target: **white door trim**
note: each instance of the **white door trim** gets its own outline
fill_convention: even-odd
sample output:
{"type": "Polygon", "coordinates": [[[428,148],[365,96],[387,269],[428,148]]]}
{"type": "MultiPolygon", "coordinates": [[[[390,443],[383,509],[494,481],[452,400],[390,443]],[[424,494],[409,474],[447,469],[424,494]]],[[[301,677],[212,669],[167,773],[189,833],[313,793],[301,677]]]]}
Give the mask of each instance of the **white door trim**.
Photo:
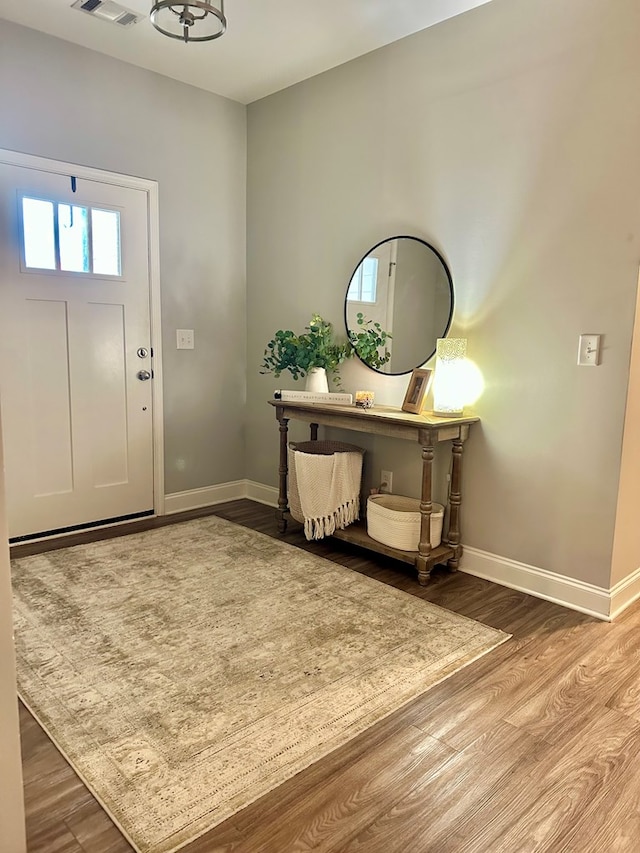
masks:
{"type": "Polygon", "coordinates": [[[23,153],[0,148],[0,163],[57,174],[61,174],[143,191],[147,194],[149,249],[150,308],[151,344],[154,356],[153,361],[154,378],[153,385],[153,425],[154,511],[156,515],[165,515],[164,474],[164,434],[161,335],[159,231],[159,198],[158,185],[156,181],[23,153]]]}

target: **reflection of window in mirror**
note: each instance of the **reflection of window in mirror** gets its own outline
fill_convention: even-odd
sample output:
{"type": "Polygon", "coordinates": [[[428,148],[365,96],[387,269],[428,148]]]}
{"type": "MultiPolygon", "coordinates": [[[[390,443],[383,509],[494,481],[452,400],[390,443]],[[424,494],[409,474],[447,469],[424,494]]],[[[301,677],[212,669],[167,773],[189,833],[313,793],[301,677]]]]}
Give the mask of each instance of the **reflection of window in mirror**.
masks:
{"type": "MultiPolygon", "coordinates": [[[[383,242],[374,248],[361,262],[356,269],[348,289],[346,303],[348,328],[358,330],[357,313],[361,310],[366,321],[377,322],[389,335],[393,335],[393,307],[395,288],[395,280],[397,240],[383,242]],[[365,279],[365,270],[367,270],[369,279],[367,285],[373,298],[365,298],[365,288],[358,290],[353,283],[365,279]]],[[[379,372],[389,373],[390,369],[386,363],[379,372]]],[[[388,339],[386,347],[392,353],[392,341],[388,339]]],[[[384,348],[379,348],[380,356],[384,357],[384,348]]]]}
{"type": "Polygon", "coordinates": [[[389,237],[375,245],[360,261],[349,283],[345,304],[345,320],[347,331],[356,335],[363,330],[357,315],[362,314],[371,327],[376,323],[393,338],[387,346],[391,358],[380,365],[368,363],[364,356],[363,361],[380,373],[398,374],[407,373],[425,363],[434,355],[438,337],[445,337],[450,324],[453,310],[453,282],[445,261],[435,248],[420,238],[408,236],[389,237]],[[365,269],[373,279],[373,269],[377,269],[375,293],[369,300],[365,294],[365,269]]]}
{"type": "Polygon", "coordinates": [[[355,301],[369,303],[375,303],[377,296],[378,259],[374,257],[364,259],[357,269],[352,279],[350,284],[347,298],[351,301],[355,301]]]}

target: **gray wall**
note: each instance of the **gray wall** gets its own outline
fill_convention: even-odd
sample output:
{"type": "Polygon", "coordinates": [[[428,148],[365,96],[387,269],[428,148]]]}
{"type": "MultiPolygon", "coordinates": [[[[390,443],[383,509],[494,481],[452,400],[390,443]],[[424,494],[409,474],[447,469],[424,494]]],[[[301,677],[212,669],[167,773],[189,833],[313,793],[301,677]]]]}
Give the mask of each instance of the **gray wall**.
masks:
{"type": "MultiPolygon", "coordinates": [[[[351,270],[369,247],[391,234],[412,233],[439,247],[453,273],[458,307],[451,333],[469,338],[468,352],[485,374],[486,390],[475,407],[483,422],[469,440],[465,472],[464,541],[479,549],[602,586],[609,585],[623,423],[640,244],[640,172],[635,165],[640,144],[640,59],[634,40],[640,26],[640,9],[634,0],[497,0],[249,106],[247,171],[245,175],[245,107],[5,21],[0,28],[0,146],[159,180],[160,187],[162,304],[164,333],[167,492],[242,479],[276,485],[277,432],[272,410],[264,404],[274,388],[293,381],[258,375],[264,344],[278,327],[302,328],[315,310],[341,328],[344,296],[351,270]],[[584,331],[604,334],[603,364],[595,370],[576,367],[577,336],[584,331]],[[196,329],[196,351],[175,351],[175,327],[196,329]],[[248,181],[248,288],[245,294],[245,176],[248,181]],[[246,463],[243,431],[245,376],[247,380],[246,463]]],[[[395,471],[394,490],[417,495],[416,452],[412,446],[384,439],[362,438],[368,449],[367,480],[376,483],[382,467],[395,471]]],[[[380,403],[400,404],[408,377],[380,377],[353,360],[342,371],[346,389],[373,388],[380,403]]]]}
{"type": "MultiPolygon", "coordinates": [[[[247,476],[254,480],[276,485],[277,432],[272,410],[264,404],[275,386],[296,387],[291,380],[258,375],[263,345],[277,328],[301,328],[314,310],[341,326],[343,297],[352,268],[369,246],[394,233],[416,234],[439,248],[451,267],[458,304],[451,334],[468,338],[468,353],[484,373],[486,388],[475,409],[483,421],[467,443],[463,541],[481,550],[608,588],[640,244],[640,99],[639,4],[634,0],[497,0],[487,5],[250,105],[248,113],[248,393],[249,401],[247,476]],[[604,335],[603,364],[596,369],[576,367],[578,335],[585,331],[604,335]]],[[[370,480],[384,467],[394,471],[394,491],[417,495],[416,449],[398,442],[366,439],[370,480]]],[[[352,361],[343,372],[346,389],[373,388],[378,402],[401,403],[407,378],[380,377],[352,361]]]]}
{"type": "Polygon", "coordinates": [[[26,28],[0,20],[0,147],[156,180],[159,184],[165,423],[166,492],[170,493],[230,481],[244,477],[244,440],[242,428],[245,397],[245,296],[246,107],[231,101],[26,28]],[[196,348],[192,351],[176,351],[175,328],[194,328],[196,348]]]}

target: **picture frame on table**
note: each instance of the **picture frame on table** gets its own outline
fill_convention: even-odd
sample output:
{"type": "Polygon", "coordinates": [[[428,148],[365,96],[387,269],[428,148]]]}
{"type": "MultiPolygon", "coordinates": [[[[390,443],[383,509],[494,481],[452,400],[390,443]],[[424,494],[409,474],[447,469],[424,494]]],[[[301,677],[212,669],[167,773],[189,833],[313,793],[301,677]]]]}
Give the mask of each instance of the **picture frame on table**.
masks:
{"type": "Polygon", "coordinates": [[[401,409],[406,412],[420,414],[423,408],[425,399],[429,390],[433,376],[433,370],[420,368],[413,370],[401,409]]]}

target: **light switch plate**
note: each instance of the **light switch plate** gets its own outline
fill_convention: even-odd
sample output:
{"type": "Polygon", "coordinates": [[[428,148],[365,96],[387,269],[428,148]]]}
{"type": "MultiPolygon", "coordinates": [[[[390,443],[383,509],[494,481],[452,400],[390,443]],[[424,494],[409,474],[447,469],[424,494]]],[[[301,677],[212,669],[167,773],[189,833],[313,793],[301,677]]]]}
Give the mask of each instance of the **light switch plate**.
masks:
{"type": "Polygon", "coordinates": [[[177,349],[194,349],[194,330],[188,329],[176,329],[177,339],[177,349]]]}
{"type": "Polygon", "coordinates": [[[597,334],[582,334],[579,338],[578,359],[577,364],[581,366],[597,366],[600,362],[600,349],[601,335],[597,334]]]}

